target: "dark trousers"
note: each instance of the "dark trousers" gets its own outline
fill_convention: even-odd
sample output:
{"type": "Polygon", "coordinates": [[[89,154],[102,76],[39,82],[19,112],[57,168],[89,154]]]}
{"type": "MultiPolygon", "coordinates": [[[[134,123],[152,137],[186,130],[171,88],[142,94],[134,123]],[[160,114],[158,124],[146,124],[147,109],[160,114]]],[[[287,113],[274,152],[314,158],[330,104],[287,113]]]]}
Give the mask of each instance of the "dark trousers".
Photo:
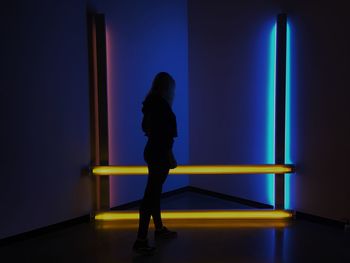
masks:
{"type": "Polygon", "coordinates": [[[162,187],[166,179],[169,172],[169,168],[153,165],[148,165],[148,169],[149,173],[144,195],[139,211],[139,221],[138,238],[143,239],[147,238],[150,219],[151,215],[156,229],[159,229],[163,227],[161,216],[160,207],[160,202],[162,190],[162,187]]]}

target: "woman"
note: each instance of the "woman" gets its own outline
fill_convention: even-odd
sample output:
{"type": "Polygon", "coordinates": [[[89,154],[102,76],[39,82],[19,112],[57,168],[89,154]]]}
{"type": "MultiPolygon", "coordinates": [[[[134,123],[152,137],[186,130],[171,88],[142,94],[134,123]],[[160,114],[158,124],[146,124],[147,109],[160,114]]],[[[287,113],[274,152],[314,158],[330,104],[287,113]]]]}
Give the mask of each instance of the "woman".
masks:
{"type": "Polygon", "coordinates": [[[148,166],[148,180],[144,195],[139,212],[140,213],[139,226],[137,239],[134,244],[133,249],[137,252],[145,254],[152,254],[156,248],[149,246],[147,237],[150,218],[152,216],[155,227],[155,239],[161,238],[165,239],[177,237],[177,233],[169,230],[163,226],[160,210],[160,202],[162,186],[166,179],[170,169],[176,168],[177,164],[172,151],[174,139],[177,135],[177,130],[176,117],[171,108],[174,98],[175,82],[171,75],[165,72],[160,72],[155,77],[150,90],[143,103],[142,113],[144,114],[142,122],[142,128],[148,140],[144,150],[144,158],[148,166]]]}

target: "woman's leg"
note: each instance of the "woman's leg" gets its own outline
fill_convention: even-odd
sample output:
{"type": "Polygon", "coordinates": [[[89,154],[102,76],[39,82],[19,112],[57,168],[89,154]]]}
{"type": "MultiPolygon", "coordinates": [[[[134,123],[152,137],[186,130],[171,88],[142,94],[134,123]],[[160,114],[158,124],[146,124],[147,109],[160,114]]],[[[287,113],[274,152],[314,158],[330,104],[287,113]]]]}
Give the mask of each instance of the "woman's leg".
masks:
{"type": "Polygon", "coordinates": [[[153,222],[156,229],[162,229],[163,225],[161,217],[161,209],[160,205],[161,199],[162,187],[167,177],[169,172],[169,168],[166,168],[158,167],[153,170],[152,169],[152,174],[155,174],[159,180],[158,184],[158,189],[157,189],[153,206],[152,213],[153,222]]]}
{"type": "Polygon", "coordinates": [[[147,237],[150,219],[152,212],[152,200],[154,199],[153,194],[154,196],[154,183],[152,179],[148,175],[148,179],[144,194],[144,195],[139,211],[139,221],[138,238],[141,239],[146,239],[147,237]]]}
{"type": "Polygon", "coordinates": [[[154,223],[157,229],[162,228],[162,223],[160,213],[160,198],[163,184],[165,180],[164,178],[168,173],[169,169],[159,168],[159,166],[149,166],[149,174],[147,183],[143,199],[139,210],[140,216],[138,234],[138,239],[146,239],[147,237],[150,219],[151,215],[152,215],[154,223]]]}

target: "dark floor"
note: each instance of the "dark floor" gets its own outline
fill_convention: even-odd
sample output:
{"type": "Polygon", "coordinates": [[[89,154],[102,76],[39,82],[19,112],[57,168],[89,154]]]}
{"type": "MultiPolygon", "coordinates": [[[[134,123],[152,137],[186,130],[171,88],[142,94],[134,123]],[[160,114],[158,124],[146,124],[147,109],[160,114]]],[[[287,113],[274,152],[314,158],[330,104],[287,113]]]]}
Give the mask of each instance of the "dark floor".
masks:
{"type": "MultiPolygon", "coordinates": [[[[338,228],[298,220],[290,223],[276,222],[247,221],[243,222],[221,221],[204,221],[196,220],[192,221],[170,220],[165,223],[169,228],[177,230],[179,234],[178,239],[154,243],[152,227],[150,231],[150,242],[158,247],[156,255],[152,256],[138,256],[132,253],[131,248],[135,238],[137,223],[87,223],[46,234],[39,237],[17,242],[0,248],[0,263],[15,262],[99,262],[103,263],[116,262],[202,262],[229,262],[246,263],[283,262],[299,263],[308,262],[350,262],[350,233],[338,228]]],[[[163,200],[163,209],[201,209],[248,208],[237,204],[211,197],[189,192],[170,197],[163,200]]]]}

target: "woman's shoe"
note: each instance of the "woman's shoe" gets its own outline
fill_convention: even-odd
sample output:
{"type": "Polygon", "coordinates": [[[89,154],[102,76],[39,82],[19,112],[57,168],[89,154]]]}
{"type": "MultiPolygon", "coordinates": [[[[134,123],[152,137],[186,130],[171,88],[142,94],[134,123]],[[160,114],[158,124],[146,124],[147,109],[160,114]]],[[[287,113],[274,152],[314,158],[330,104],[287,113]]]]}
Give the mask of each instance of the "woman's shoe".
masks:
{"type": "Polygon", "coordinates": [[[149,246],[148,241],[147,239],[143,240],[137,239],[134,244],[133,247],[133,251],[135,251],[137,253],[144,255],[153,255],[155,252],[156,248],[151,246],[149,246]]]}
{"type": "Polygon", "coordinates": [[[165,227],[163,227],[163,228],[159,230],[155,230],[155,239],[169,239],[176,238],[177,236],[177,232],[173,231],[171,231],[165,227]]]}

